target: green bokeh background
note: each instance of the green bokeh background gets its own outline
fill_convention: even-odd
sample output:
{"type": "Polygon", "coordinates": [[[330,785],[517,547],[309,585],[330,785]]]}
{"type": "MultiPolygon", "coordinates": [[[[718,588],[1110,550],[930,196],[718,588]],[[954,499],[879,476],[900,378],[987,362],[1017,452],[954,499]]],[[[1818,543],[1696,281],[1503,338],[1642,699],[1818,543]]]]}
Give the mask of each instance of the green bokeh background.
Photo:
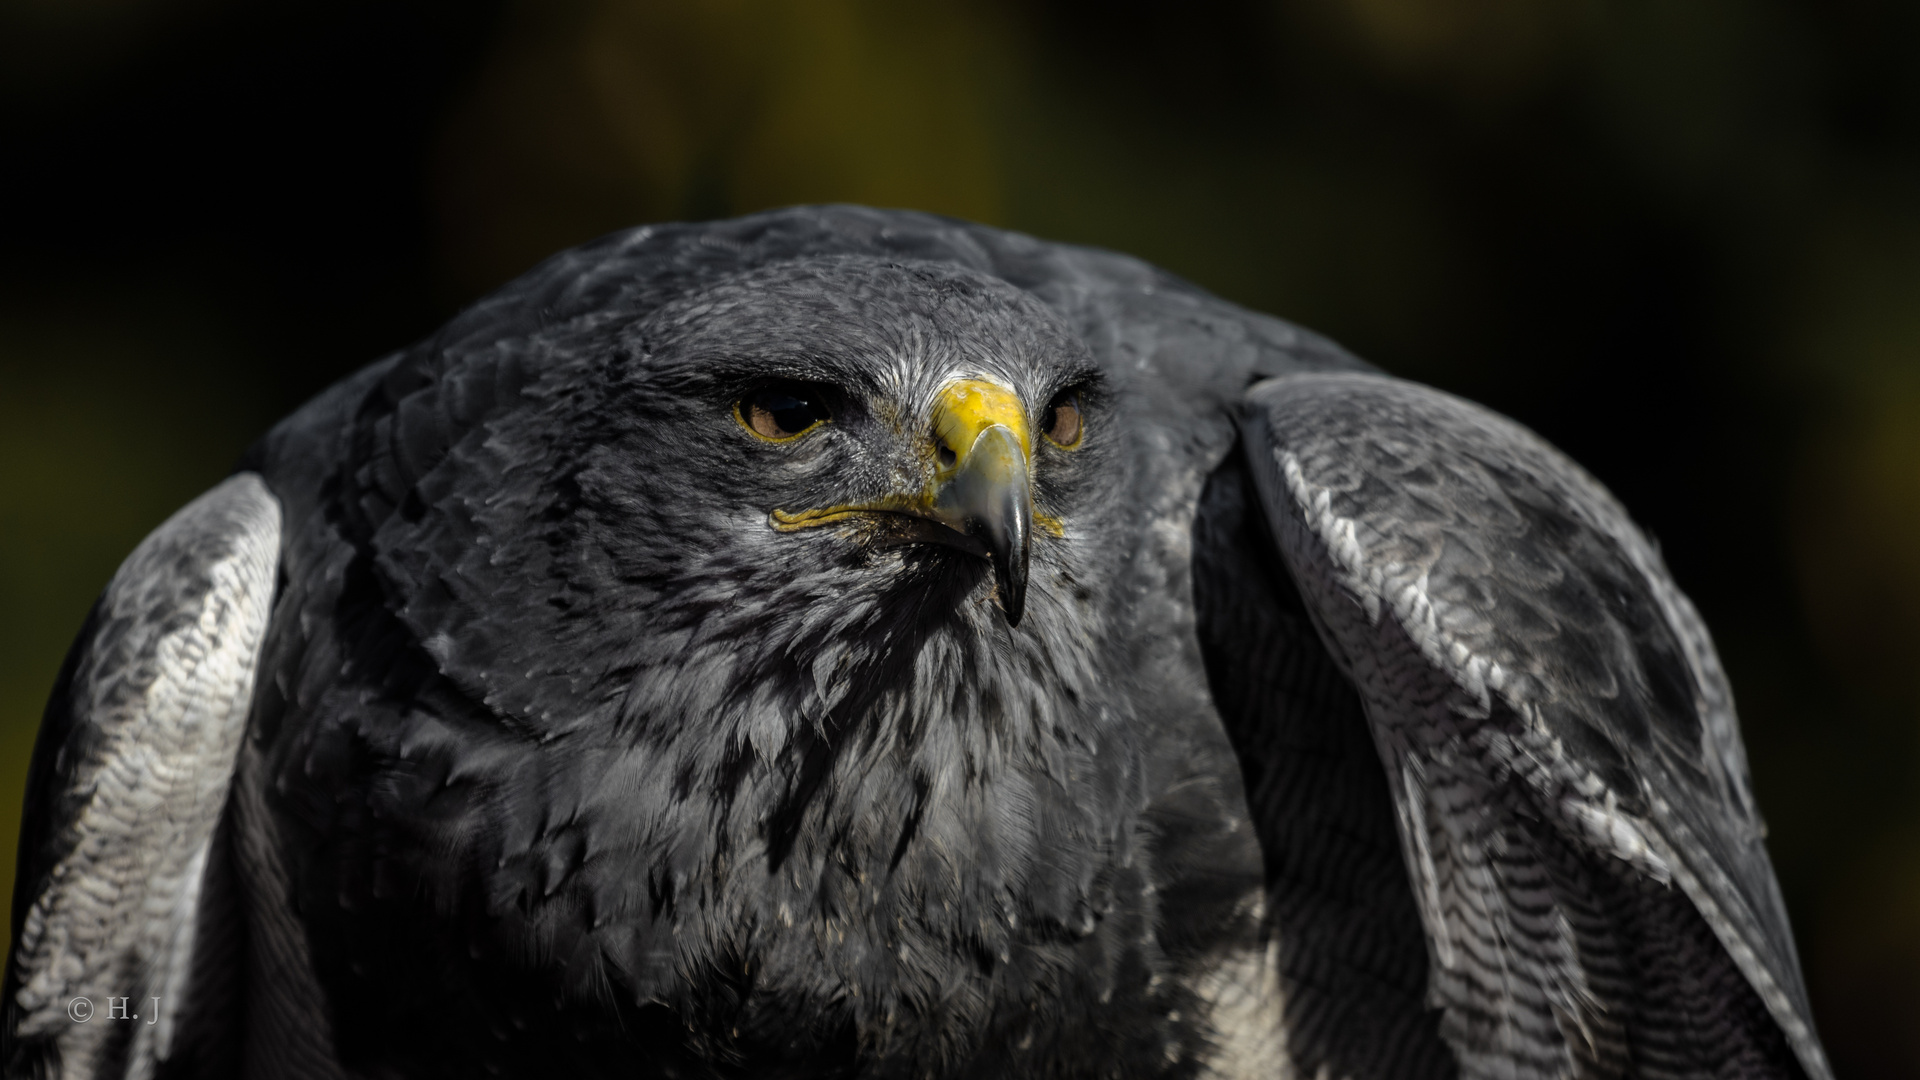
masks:
{"type": "Polygon", "coordinates": [[[1535,427],[1593,468],[1652,531],[1715,631],[1733,679],[1821,1027],[1842,1078],[1920,1076],[1920,568],[1920,6],[1876,0],[1299,0],[875,2],[871,0],[531,0],[515,1],[0,0],[0,683],[0,886],[10,881],[16,810],[39,709],[69,638],[121,557],[172,509],[219,478],[267,424],[333,379],[410,340],[549,252],[620,226],[832,199],[928,209],[1145,256],[1233,299],[1324,330],[1386,368],[1484,400],[1535,427]]]}

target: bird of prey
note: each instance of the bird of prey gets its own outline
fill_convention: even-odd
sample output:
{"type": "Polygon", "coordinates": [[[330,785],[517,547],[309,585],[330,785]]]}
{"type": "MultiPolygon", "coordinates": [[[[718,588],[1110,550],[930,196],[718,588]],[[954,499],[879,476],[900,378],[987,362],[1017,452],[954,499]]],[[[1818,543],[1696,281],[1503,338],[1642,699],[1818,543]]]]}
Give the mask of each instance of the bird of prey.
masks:
{"type": "Polygon", "coordinates": [[[1381,373],[1319,336],[1225,302],[1135,259],[921,214],[829,206],[621,232],[554,257],[416,345],[345,379],[271,430],[227,480],[177,513],[135,549],[94,607],[55,685],[32,764],[4,997],[7,1075],[85,1077],[1240,1078],[1827,1077],[1724,676],[1704,625],[1651,544],[1598,482],[1531,432],[1465,400],[1381,373]]]}

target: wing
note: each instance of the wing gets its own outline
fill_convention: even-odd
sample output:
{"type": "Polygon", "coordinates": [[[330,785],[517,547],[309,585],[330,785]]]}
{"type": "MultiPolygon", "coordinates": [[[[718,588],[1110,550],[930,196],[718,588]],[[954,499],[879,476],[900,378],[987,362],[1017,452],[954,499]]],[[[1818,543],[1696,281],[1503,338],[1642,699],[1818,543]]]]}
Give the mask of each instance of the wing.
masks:
{"type": "Polygon", "coordinates": [[[280,507],[256,474],[240,473],[187,505],[143,541],[122,565],[89,616],[53,691],[32,761],[14,904],[13,941],[6,982],[7,1076],[150,1076],[167,1060],[196,989],[189,983],[202,909],[201,887],[251,700],[258,649],[268,621],[279,549],[280,507]]]}
{"type": "Polygon", "coordinates": [[[1427,997],[1464,1076],[1830,1076],[1811,1022],[1790,930],[1763,842],[1729,689],[1701,619],[1670,579],[1656,551],[1597,482],[1530,432],[1470,403],[1409,383],[1371,374],[1308,374],[1264,380],[1246,394],[1240,414],[1248,461],[1271,537],[1326,650],[1358,692],[1395,811],[1399,845],[1428,949],[1427,997]]]}

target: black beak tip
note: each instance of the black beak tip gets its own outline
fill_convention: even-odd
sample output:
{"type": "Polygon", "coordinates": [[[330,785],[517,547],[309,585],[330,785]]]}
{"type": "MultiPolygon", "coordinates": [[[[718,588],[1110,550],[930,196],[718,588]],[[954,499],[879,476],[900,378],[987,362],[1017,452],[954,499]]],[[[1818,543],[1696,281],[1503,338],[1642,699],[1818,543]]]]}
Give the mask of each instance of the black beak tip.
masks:
{"type": "Polygon", "coordinates": [[[1000,591],[1003,613],[1009,628],[1016,628],[1021,621],[1024,613],[1024,583],[1019,584],[1003,583],[1000,591]]]}
{"type": "Polygon", "coordinates": [[[998,597],[1009,628],[1017,627],[1024,614],[1025,595],[1027,590],[1027,554],[1024,543],[1009,544],[1002,550],[997,544],[991,558],[995,574],[998,597]]]}

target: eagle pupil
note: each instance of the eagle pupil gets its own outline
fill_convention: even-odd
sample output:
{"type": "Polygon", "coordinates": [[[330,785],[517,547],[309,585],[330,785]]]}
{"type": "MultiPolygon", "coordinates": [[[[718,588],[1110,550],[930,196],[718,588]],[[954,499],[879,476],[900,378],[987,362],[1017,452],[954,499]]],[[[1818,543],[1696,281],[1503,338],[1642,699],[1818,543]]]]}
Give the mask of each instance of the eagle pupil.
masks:
{"type": "Polygon", "coordinates": [[[775,386],[755,392],[744,402],[743,415],[754,431],[768,438],[779,439],[789,438],[804,432],[816,424],[831,419],[828,410],[805,388],[790,386],[775,386]]]}
{"type": "Polygon", "coordinates": [[[816,418],[812,403],[786,395],[771,395],[765,405],[778,426],[785,431],[796,432],[807,428],[816,418]]]}

